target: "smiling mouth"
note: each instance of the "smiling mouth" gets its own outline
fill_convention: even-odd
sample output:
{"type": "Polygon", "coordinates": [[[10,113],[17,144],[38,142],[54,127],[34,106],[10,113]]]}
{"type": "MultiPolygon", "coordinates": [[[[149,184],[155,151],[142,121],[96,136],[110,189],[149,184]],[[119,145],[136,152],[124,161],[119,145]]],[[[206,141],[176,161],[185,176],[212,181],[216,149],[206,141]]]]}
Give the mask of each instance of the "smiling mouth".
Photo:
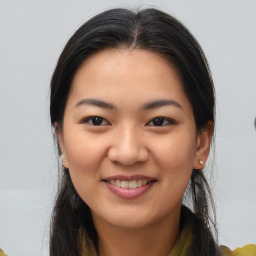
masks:
{"type": "Polygon", "coordinates": [[[129,180],[131,181],[124,180],[120,180],[116,179],[118,180],[103,180],[103,181],[112,185],[119,188],[130,189],[134,189],[142,187],[147,185],[156,181],[157,180],[149,180],[145,179],[137,180],[129,180]]]}

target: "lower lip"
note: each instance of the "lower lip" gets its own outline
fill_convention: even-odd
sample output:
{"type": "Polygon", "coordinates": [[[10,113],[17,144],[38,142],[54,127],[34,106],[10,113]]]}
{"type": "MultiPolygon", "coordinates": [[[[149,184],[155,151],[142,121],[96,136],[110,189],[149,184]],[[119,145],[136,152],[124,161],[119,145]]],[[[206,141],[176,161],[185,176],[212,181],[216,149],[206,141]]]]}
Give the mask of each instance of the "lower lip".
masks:
{"type": "Polygon", "coordinates": [[[109,183],[105,182],[105,183],[109,189],[111,191],[118,196],[124,199],[133,199],[138,197],[145,193],[152,187],[155,182],[151,182],[141,187],[135,188],[120,188],[113,185],[109,183]]]}

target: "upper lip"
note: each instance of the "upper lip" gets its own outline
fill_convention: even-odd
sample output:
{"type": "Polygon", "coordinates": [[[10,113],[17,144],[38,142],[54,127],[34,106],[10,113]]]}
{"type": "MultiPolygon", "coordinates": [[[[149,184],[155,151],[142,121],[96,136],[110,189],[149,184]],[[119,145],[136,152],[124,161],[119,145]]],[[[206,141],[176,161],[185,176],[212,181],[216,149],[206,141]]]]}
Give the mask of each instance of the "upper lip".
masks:
{"type": "Polygon", "coordinates": [[[122,175],[117,175],[113,176],[109,176],[102,179],[103,181],[114,180],[122,180],[127,181],[138,180],[142,180],[153,181],[157,180],[156,178],[142,175],[134,175],[130,176],[122,175]]]}

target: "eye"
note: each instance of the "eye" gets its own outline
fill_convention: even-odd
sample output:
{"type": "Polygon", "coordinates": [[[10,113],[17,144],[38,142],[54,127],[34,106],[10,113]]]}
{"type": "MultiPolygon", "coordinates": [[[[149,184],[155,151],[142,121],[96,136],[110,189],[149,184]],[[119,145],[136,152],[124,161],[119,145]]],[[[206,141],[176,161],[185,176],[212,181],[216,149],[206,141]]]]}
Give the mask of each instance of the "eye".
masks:
{"type": "Polygon", "coordinates": [[[153,126],[164,126],[174,124],[175,124],[177,123],[173,120],[169,118],[161,117],[157,117],[153,119],[146,125],[153,126]]]}
{"type": "Polygon", "coordinates": [[[97,126],[108,125],[109,123],[103,118],[99,116],[91,116],[86,118],[81,122],[84,123],[88,123],[90,125],[97,126]]]}

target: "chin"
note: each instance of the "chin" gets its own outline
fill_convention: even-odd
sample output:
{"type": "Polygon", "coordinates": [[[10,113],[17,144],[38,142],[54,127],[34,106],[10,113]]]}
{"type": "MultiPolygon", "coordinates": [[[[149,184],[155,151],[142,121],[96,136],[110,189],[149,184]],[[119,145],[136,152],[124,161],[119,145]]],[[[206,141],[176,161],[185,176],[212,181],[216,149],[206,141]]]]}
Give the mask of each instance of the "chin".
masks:
{"type": "Polygon", "coordinates": [[[115,212],[113,211],[108,214],[104,216],[102,216],[105,220],[107,222],[112,226],[123,229],[139,229],[148,227],[153,225],[157,223],[161,220],[161,217],[156,215],[152,211],[152,209],[136,209],[132,208],[132,209],[127,208],[115,212]]]}
{"type": "Polygon", "coordinates": [[[144,228],[148,226],[152,223],[152,220],[147,220],[144,218],[135,218],[130,216],[125,218],[120,218],[112,220],[111,219],[109,223],[118,228],[123,229],[130,229],[134,230],[135,229],[139,229],[144,228]]]}

